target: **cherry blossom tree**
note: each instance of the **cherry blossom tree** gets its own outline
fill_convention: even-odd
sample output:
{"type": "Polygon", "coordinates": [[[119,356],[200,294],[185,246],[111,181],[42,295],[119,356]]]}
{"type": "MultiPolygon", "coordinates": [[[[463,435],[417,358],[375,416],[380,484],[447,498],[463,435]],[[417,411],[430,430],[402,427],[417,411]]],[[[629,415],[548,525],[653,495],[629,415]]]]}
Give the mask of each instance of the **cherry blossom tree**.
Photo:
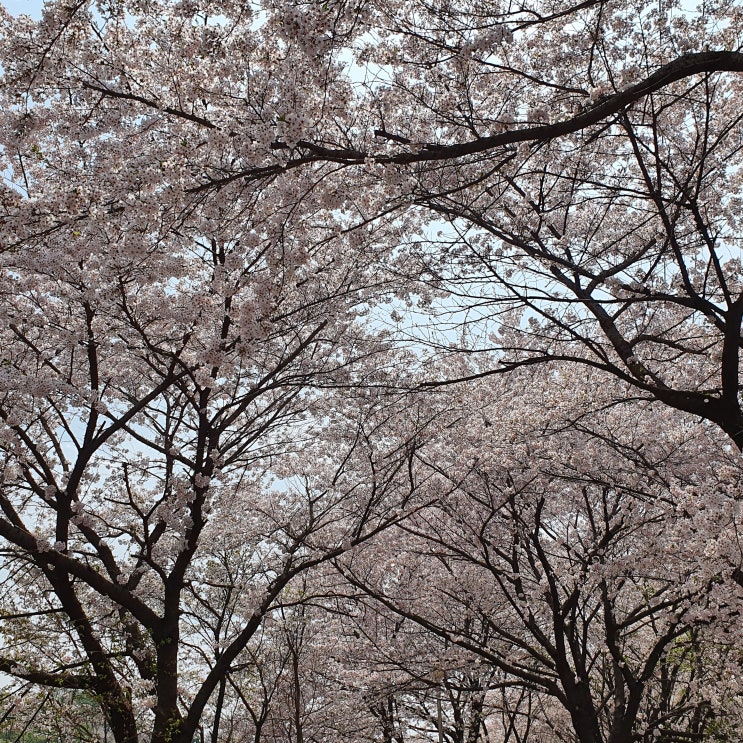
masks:
{"type": "Polygon", "coordinates": [[[460,694],[481,691],[476,712],[482,724],[497,735],[518,740],[626,741],[733,735],[740,724],[737,639],[741,598],[736,572],[740,570],[739,453],[712,428],[700,429],[675,412],[649,404],[629,418],[625,407],[612,403],[616,392],[603,386],[584,398],[578,411],[567,371],[535,383],[534,374],[515,372],[502,387],[488,393],[482,379],[464,397],[461,389],[447,399],[449,414],[435,434],[417,450],[414,470],[420,489],[437,491],[429,506],[416,511],[372,550],[363,549],[337,559],[340,571],[361,591],[358,601],[367,608],[356,616],[367,617],[375,605],[393,637],[377,661],[395,657],[404,673],[395,690],[398,700],[409,694],[415,680],[428,686],[430,700],[407,720],[428,721],[429,738],[436,738],[436,712],[430,701],[443,698],[446,728],[452,741],[465,740],[460,694]],[[399,626],[437,638],[439,649],[406,656],[403,649],[411,644],[399,626]],[[650,427],[666,435],[649,435],[650,427]]]}
{"type": "MultiPolygon", "coordinates": [[[[387,30],[366,47],[365,56],[390,70],[385,82],[371,91],[379,100],[377,137],[399,151],[389,159],[366,146],[379,174],[393,167],[405,177],[408,201],[449,224],[438,241],[427,235],[409,240],[400,268],[430,290],[451,290],[461,313],[449,312],[451,328],[465,321],[464,351],[500,350],[493,373],[539,362],[570,361],[599,368],[623,380],[633,392],[716,423],[742,448],[743,426],[739,397],[741,319],[740,226],[740,76],[717,73],[740,70],[740,9],[734,2],[690,11],[675,3],[600,3],[552,4],[547,12],[537,6],[483,16],[457,5],[456,14],[444,5],[388,13],[382,22],[387,30]]],[[[445,352],[451,340],[445,335],[439,348],[445,352]]]]}
{"type": "Polygon", "coordinates": [[[214,254],[185,256],[180,269],[173,255],[146,252],[136,264],[106,242],[58,247],[47,236],[46,249],[76,252],[76,264],[61,259],[41,264],[32,251],[5,253],[3,290],[7,323],[3,342],[2,444],[4,455],[0,527],[3,540],[3,646],[0,669],[23,683],[88,691],[100,701],[115,741],[133,741],[150,734],[153,741],[190,740],[213,698],[256,634],[293,577],[373,536],[390,522],[387,480],[397,477],[394,456],[354,483],[343,476],[349,461],[367,456],[360,430],[379,402],[355,408],[350,434],[330,437],[324,417],[350,415],[311,387],[324,384],[352,385],[356,366],[376,349],[376,341],[352,330],[354,320],[322,292],[291,310],[257,311],[253,280],[241,301],[238,285],[250,272],[241,265],[229,282],[219,276],[223,263],[214,254]]]}
{"type": "Polygon", "coordinates": [[[6,172],[16,186],[5,191],[6,232],[12,245],[52,231],[83,234],[89,222],[119,212],[121,221],[163,208],[175,225],[194,205],[257,197],[272,183],[270,205],[280,213],[302,209],[369,252],[422,235],[402,252],[398,269],[424,304],[440,290],[455,291],[482,339],[494,331],[492,320],[507,308],[527,309],[530,328],[510,315],[505,325],[520,330],[516,338],[490,340],[502,353],[499,369],[554,359],[554,339],[575,341],[563,357],[619,376],[641,394],[714,422],[741,446],[742,415],[738,400],[741,270],[736,251],[740,209],[739,87],[741,9],[730,0],[691,10],[677,1],[629,3],[594,0],[481,7],[476,3],[329,4],[140,1],[48,2],[41,23],[5,18],[4,56],[6,172]],[[437,243],[423,227],[435,218],[450,222],[449,236],[437,243]]]}
{"type": "MultiPolygon", "coordinates": [[[[26,688],[54,687],[97,699],[115,740],[189,741],[205,723],[217,737],[243,714],[248,736],[300,737],[300,728],[329,731],[328,720],[303,718],[311,698],[360,699],[354,690],[322,685],[304,638],[319,636],[318,617],[342,599],[395,622],[403,618],[427,638],[426,657],[412,656],[393,673],[370,660],[362,729],[390,741],[409,734],[474,740],[497,715],[502,736],[572,735],[582,742],[642,735],[700,735],[736,713],[734,617],[743,580],[738,539],[739,461],[715,428],[743,449],[743,414],[739,400],[743,277],[740,259],[742,8],[728,0],[690,10],[680,3],[593,0],[524,4],[236,2],[232,0],[50,0],[38,22],[0,12],[0,240],[0,384],[2,637],[0,670],[26,688]],[[336,587],[311,609],[290,594],[307,572],[332,562],[360,596],[336,587]],[[509,386],[482,380],[507,370],[509,386]]],[[[375,631],[357,628],[370,650],[385,646],[375,631]]]]}
{"type": "MultiPolygon", "coordinates": [[[[15,241],[2,253],[2,490],[0,494],[4,620],[0,670],[26,684],[85,691],[99,701],[115,741],[190,741],[235,664],[247,663],[242,655],[293,577],[372,537],[390,523],[389,483],[399,476],[405,451],[375,463],[363,433],[377,415],[394,418],[395,395],[334,396],[324,388],[352,389],[394,375],[397,362],[376,330],[361,326],[371,296],[381,290],[373,256],[368,263],[342,260],[325,226],[298,225],[290,209],[282,212],[265,191],[225,203],[168,203],[168,176],[123,206],[87,203],[84,216],[70,218],[53,183],[56,166],[44,154],[29,168],[22,154],[17,162],[28,191],[5,189],[10,206],[6,226],[15,241]],[[364,479],[350,482],[343,474],[349,462],[367,461],[364,479]],[[49,214],[50,199],[60,221],[40,229],[49,214]]],[[[73,165],[92,192],[100,165],[94,148],[83,146],[73,165]]]]}

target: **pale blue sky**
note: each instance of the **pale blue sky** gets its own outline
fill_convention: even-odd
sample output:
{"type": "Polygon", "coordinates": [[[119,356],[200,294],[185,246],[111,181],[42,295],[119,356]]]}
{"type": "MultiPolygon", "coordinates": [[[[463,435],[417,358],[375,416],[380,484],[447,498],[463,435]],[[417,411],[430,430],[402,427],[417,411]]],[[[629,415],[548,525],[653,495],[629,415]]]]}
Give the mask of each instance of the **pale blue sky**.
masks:
{"type": "Polygon", "coordinates": [[[6,7],[12,14],[16,15],[24,13],[38,18],[43,4],[43,0],[0,0],[0,3],[6,7]]]}

